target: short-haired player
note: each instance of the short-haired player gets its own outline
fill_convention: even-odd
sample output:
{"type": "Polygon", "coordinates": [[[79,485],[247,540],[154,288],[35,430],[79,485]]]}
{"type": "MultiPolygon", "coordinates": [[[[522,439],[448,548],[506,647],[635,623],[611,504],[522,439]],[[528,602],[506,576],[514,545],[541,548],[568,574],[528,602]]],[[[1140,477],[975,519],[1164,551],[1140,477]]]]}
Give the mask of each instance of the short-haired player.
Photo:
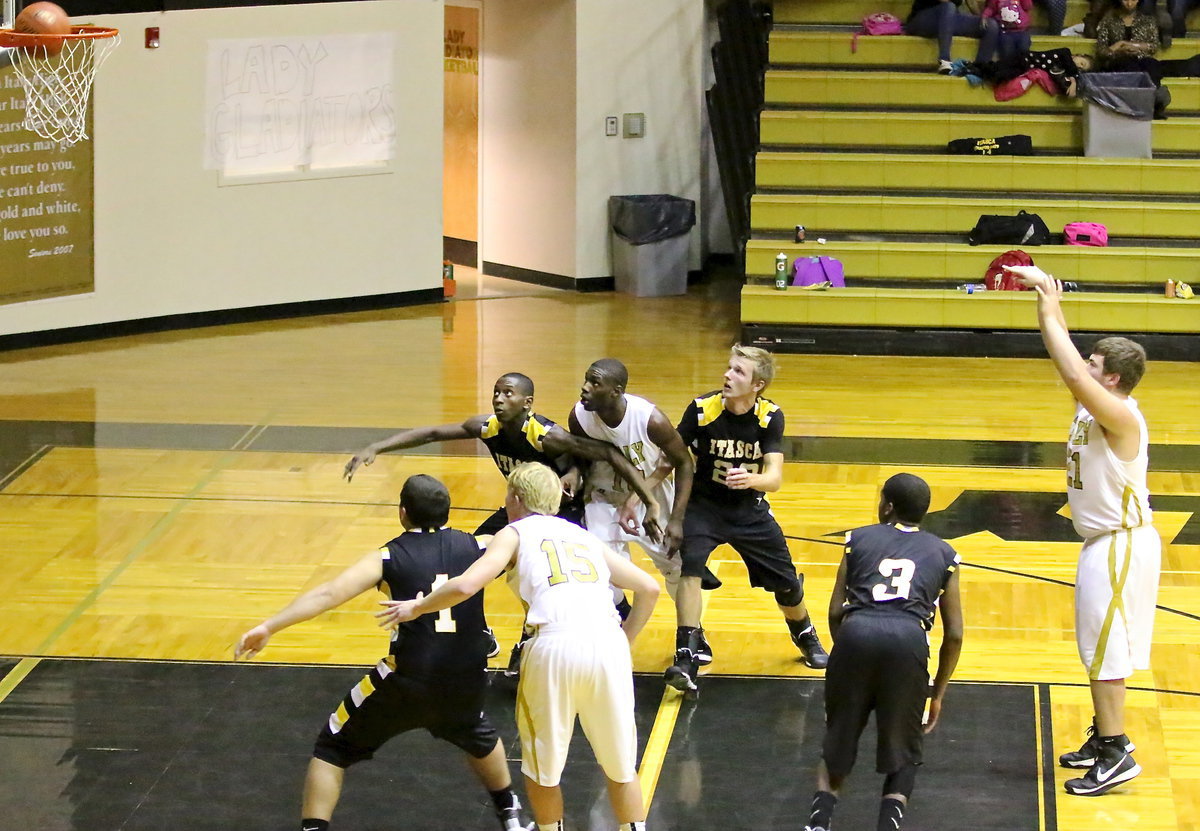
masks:
{"type": "Polygon", "coordinates": [[[555,473],[541,464],[520,464],[509,476],[506,506],[511,523],[494,537],[478,563],[429,594],[404,602],[390,602],[381,616],[384,621],[404,621],[467,601],[504,570],[514,568],[521,596],[528,606],[527,624],[536,631],[523,651],[516,717],[522,745],[522,768],[534,817],[540,831],[561,831],[563,814],[560,780],[577,717],[608,781],[608,796],[621,831],[639,831],[645,827],[646,810],[636,768],[637,748],[630,644],[646,624],[659,593],[658,582],[585,530],[554,516],[561,493],[555,473]],[[611,601],[612,585],[634,592],[630,612],[622,624],[611,601]]]}

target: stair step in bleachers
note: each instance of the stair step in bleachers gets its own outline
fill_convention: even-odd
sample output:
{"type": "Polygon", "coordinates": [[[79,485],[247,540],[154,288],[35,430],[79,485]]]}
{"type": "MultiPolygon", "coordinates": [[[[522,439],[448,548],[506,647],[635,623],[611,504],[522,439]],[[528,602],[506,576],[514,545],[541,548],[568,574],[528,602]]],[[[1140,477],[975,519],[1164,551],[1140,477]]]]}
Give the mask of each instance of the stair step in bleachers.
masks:
{"type": "Polygon", "coordinates": [[[1082,193],[1134,195],[1145,194],[1195,197],[1200,191],[1200,159],[1111,159],[1061,156],[1001,157],[866,153],[761,152],[757,155],[756,184],[759,191],[797,189],[885,193],[889,191],[920,191],[992,193],[1082,193]]]}
{"type": "Polygon", "coordinates": [[[894,235],[959,234],[963,241],[981,214],[1015,214],[1023,210],[1040,215],[1052,233],[1058,233],[1066,223],[1102,218],[1114,245],[1124,239],[1195,240],[1199,233],[1200,204],[1192,201],[1153,201],[1074,198],[1061,199],[983,195],[963,197],[927,196],[903,196],[888,194],[840,195],[822,194],[759,194],[753,195],[751,205],[752,227],[758,239],[792,239],[795,224],[814,229],[805,252],[819,235],[838,236],[873,233],[894,235]]]}
{"type": "MultiPolygon", "coordinates": [[[[971,245],[963,243],[872,242],[831,241],[824,245],[773,240],[750,240],[746,250],[746,272],[750,280],[764,284],[771,282],[776,255],[783,251],[791,262],[794,257],[823,255],[835,257],[842,262],[849,280],[895,283],[932,281],[957,284],[981,282],[990,261],[1008,249],[1023,247],[1017,245],[971,245]]],[[[1169,278],[1200,285],[1200,248],[1136,247],[1099,248],[1082,246],[1046,245],[1024,247],[1036,264],[1059,279],[1079,283],[1084,287],[1145,285],[1145,274],[1156,274],[1161,282],[1169,278]]]]}
{"type": "MultiPolygon", "coordinates": [[[[911,0],[774,0],[773,19],[776,25],[824,25],[853,23],[857,29],[858,22],[868,15],[878,12],[890,13],[902,20],[907,18],[912,5],[911,0]]],[[[1065,25],[1069,26],[1082,20],[1090,5],[1086,0],[1068,0],[1065,17],[1065,25]]],[[[1035,2],[1033,13],[1033,26],[1035,30],[1044,29],[1047,23],[1045,6],[1035,2]]],[[[1193,10],[1189,15],[1189,31],[1193,31],[1200,22],[1200,11],[1193,10]]]]}
{"type": "MultiPolygon", "coordinates": [[[[772,149],[807,149],[836,148],[945,151],[948,142],[956,138],[1020,134],[1030,135],[1035,150],[1080,155],[1083,151],[1083,125],[1075,113],[1042,114],[1013,112],[994,113],[980,112],[946,113],[933,120],[928,113],[894,112],[868,112],[833,110],[775,110],[762,112],[760,122],[760,140],[763,146],[772,149]]],[[[1175,117],[1153,124],[1152,145],[1155,154],[1195,154],[1200,147],[1200,117],[1175,117]]]]}
{"type": "MultiPolygon", "coordinates": [[[[969,295],[962,291],[938,289],[848,288],[833,292],[791,290],[783,293],[765,286],[747,285],[742,290],[742,318],[748,334],[763,326],[806,326],[862,328],[882,327],[930,330],[1028,331],[1036,317],[1036,299],[1032,292],[982,292],[969,295]]],[[[1156,332],[1186,335],[1197,331],[1196,304],[1155,295],[1076,293],[1065,294],[1062,306],[1069,327],[1075,332],[1136,333],[1156,332]]],[[[1004,350],[998,344],[990,354],[1003,354],[1004,350]]]]}
{"type": "MultiPolygon", "coordinates": [[[[896,71],[854,72],[835,70],[769,70],[765,79],[765,101],[768,108],[831,107],[852,107],[876,111],[903,110],[930,112],[964,110],[1003,113],[1008,109],[1051,113],[1078,112],[1081,106],[1078,100],[1061,97],[1053,98],[1037,88],[1010,102],[996,102],[991,88],[971,87],[964,79],[941,76],[931,72],[902,72],[896,71]]],[[[1170,79],[1168,85],[1172,95],[1171,112],[1200,112],[1200,78],[1170,79]]]]}
{"type": "MultiPolygon", "coordinates": [[[[860,69],[877,68],[911,68],[931,72],[938,61],[935,40],[906,35],[873,37],[865,36],[858,38],[856,51],[852,51],[853,31],[803,31],[772,32],[769,43],[770,61],[773,67],[784,68],[796,66],[835,66],[860,69]]],[[[1038,51],[1067,48],[1077,53],[1093,54],[1095,42],[1089,39],[1035,34],[1032,39],[1032,49],[1038,51]]],[[[1169,49],[1161,50],[1156,57],[1162,59],[1186,59],[1200,51],[1200,39],[1187,38],[1175,41],[1169,49]]],[[[953,41],[951,57],[973,59],[980,43],[976,38],[956,37],[953,41]]]]}
{"type": "MultiPolygon", "coordinates": [[[[773,14],[774,24],[836,24],[860,20],[868,15],[878,12],[890,13],[903,20],[907,18],[912,5],[911,0],[775,0],[773,14]]],[[[1068,0],[1066,16],[1068,24],[1080,21],[1090,5],[1084,0],[1068,0]]],[[[1034,27],[1045,26],[1045,13],[1043,5],[1035,4],[1033,15],[1034,27]]]]}

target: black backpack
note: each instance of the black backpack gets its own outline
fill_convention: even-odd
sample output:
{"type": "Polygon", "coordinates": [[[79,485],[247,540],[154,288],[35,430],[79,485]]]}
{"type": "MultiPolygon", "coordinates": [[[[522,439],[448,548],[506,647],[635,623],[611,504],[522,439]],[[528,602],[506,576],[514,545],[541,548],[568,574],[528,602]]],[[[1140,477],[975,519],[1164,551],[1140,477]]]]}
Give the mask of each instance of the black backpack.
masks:
{"type": "Polygon", "coordinates": [[[1022,210],[1016,216],[994,215],[982,215],[969,235],[967,240],[971,245],[994,244],[1032,246],[1046,244],[1051,241],[1051,236],[1048,228],[1040,216],[1022,210]]]}

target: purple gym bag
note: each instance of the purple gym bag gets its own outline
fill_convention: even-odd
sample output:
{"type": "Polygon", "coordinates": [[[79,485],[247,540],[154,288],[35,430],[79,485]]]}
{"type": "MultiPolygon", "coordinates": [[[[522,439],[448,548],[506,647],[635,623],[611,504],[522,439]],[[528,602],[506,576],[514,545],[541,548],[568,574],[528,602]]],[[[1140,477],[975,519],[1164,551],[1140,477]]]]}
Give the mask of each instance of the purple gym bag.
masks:
{"type": "Polygon", "coordinates": [[[835,258],[827,256],[803,256],[796,259],[793,265],[793,286],[807,286],[827,282],[833,287],[845,287],[843,262],[835,258]]]}

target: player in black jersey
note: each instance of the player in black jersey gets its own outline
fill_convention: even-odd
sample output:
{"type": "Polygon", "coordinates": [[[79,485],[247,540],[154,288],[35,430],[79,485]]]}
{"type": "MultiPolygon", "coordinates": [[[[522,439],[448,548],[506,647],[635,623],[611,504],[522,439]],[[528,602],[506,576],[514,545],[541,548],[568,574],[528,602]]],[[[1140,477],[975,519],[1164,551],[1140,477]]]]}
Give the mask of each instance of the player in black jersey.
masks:
{"type": "Polygon", "coordinates": [[[885,774],[877,829],[881,831],[898,831],[922,759],[923,738],[938,722],[946,689],[961,652],[963,629],[958,573],[959,555],[939,537],[918,529],[931,503],[929,486],[916,475],[902,473],[891,477],[884,485],[878,510],[879,523],[849,531],[830,603],[829,622],[834,642],[827,669],[825,686],[826,732],[811,814],[805,831],[828,831],[840,789],[853,768],[861,734],[873,709],[878,731],[876,771],[885,774]],[[929,685],[927,632],[932,628],[938,606],[942,613],[943,637],[927,722],[921,725],[929,685]]]}
{"type": "MultiPolygon", "coordinates": [[[[483,709],[487,686],[486,667],[489,642],[481,594],[454,609],[423,616],[396,628],[388,654],[345,697],[318,736],[305,781],[301,831],[326,831],[339,797],[346,767],[367,759],[389,738],[420,727],[466,751],[471,769],[490,793],[503,831],[523,831],[526,827],[520,816],[520,803],[512,787],[504,747],[483,709]]],[[[425,593],[465,571],[481,554],[475,537],[446,527],[451,497],[442,482],[421,474],[406,480],[400,496],[400,520],[406,532],[357,562],[334,579],[303,594],[277,614],[244,633],[235,649],[235,658],[251,658],[263,649],[274,633],[339,606],[369,589],[377,588],[393,599],[406,599],[425,593]]]]}
{"type": "MultiPolygon", "coordinates": [[[[609,463],[646,504],[655,506],[646,513],[645,532],[656,539],[665,526],[658,503],[643,485],[644,477],[613,444],[571,434],[543,416],[533,413],[534,387],[532,380],[520,373],[506,373],[495,382],[493,393],[493,414],[474,416],[461,423],[410,429],[370,445],[348,460],[343,474],[348,481],[360,465],[370,465],[379,453],[415,447],[437,441],[476,439],[483,441],[501,473],[505,477],[521,462],[539,462],[560,473],[564,487],[564,510],[559,515],[579,525],[583,509],[573,500],[579,485],[579,472],[571,457],[609,463]]],[[[476,529],[476,535],[495,534],[509,523],[502,506],[476,529]]]]}
{"type": "Polygon", "coordinates": [[[701,580],[710,553],[723,542],[732,546],[746,564],[751,585],[772,592],[789,629],[793,643],[801,650],[806,665],[822,669],[828,662],[803,600],[803,579],[796,570],[784,535],[763,494],[782,487],[784,415],[778,406],[761,395],[774,377],[775,365],[771,353],[754,347],[733,347],[721,390],[703,395],[689,403],[677,430],[697,460],[683,531],[682,576],[676,598],[677,632],[675,662],[665,673],[666,682],[680,691],[695,692],[698,667],[712,658],[701,625],[701,580]]]}

